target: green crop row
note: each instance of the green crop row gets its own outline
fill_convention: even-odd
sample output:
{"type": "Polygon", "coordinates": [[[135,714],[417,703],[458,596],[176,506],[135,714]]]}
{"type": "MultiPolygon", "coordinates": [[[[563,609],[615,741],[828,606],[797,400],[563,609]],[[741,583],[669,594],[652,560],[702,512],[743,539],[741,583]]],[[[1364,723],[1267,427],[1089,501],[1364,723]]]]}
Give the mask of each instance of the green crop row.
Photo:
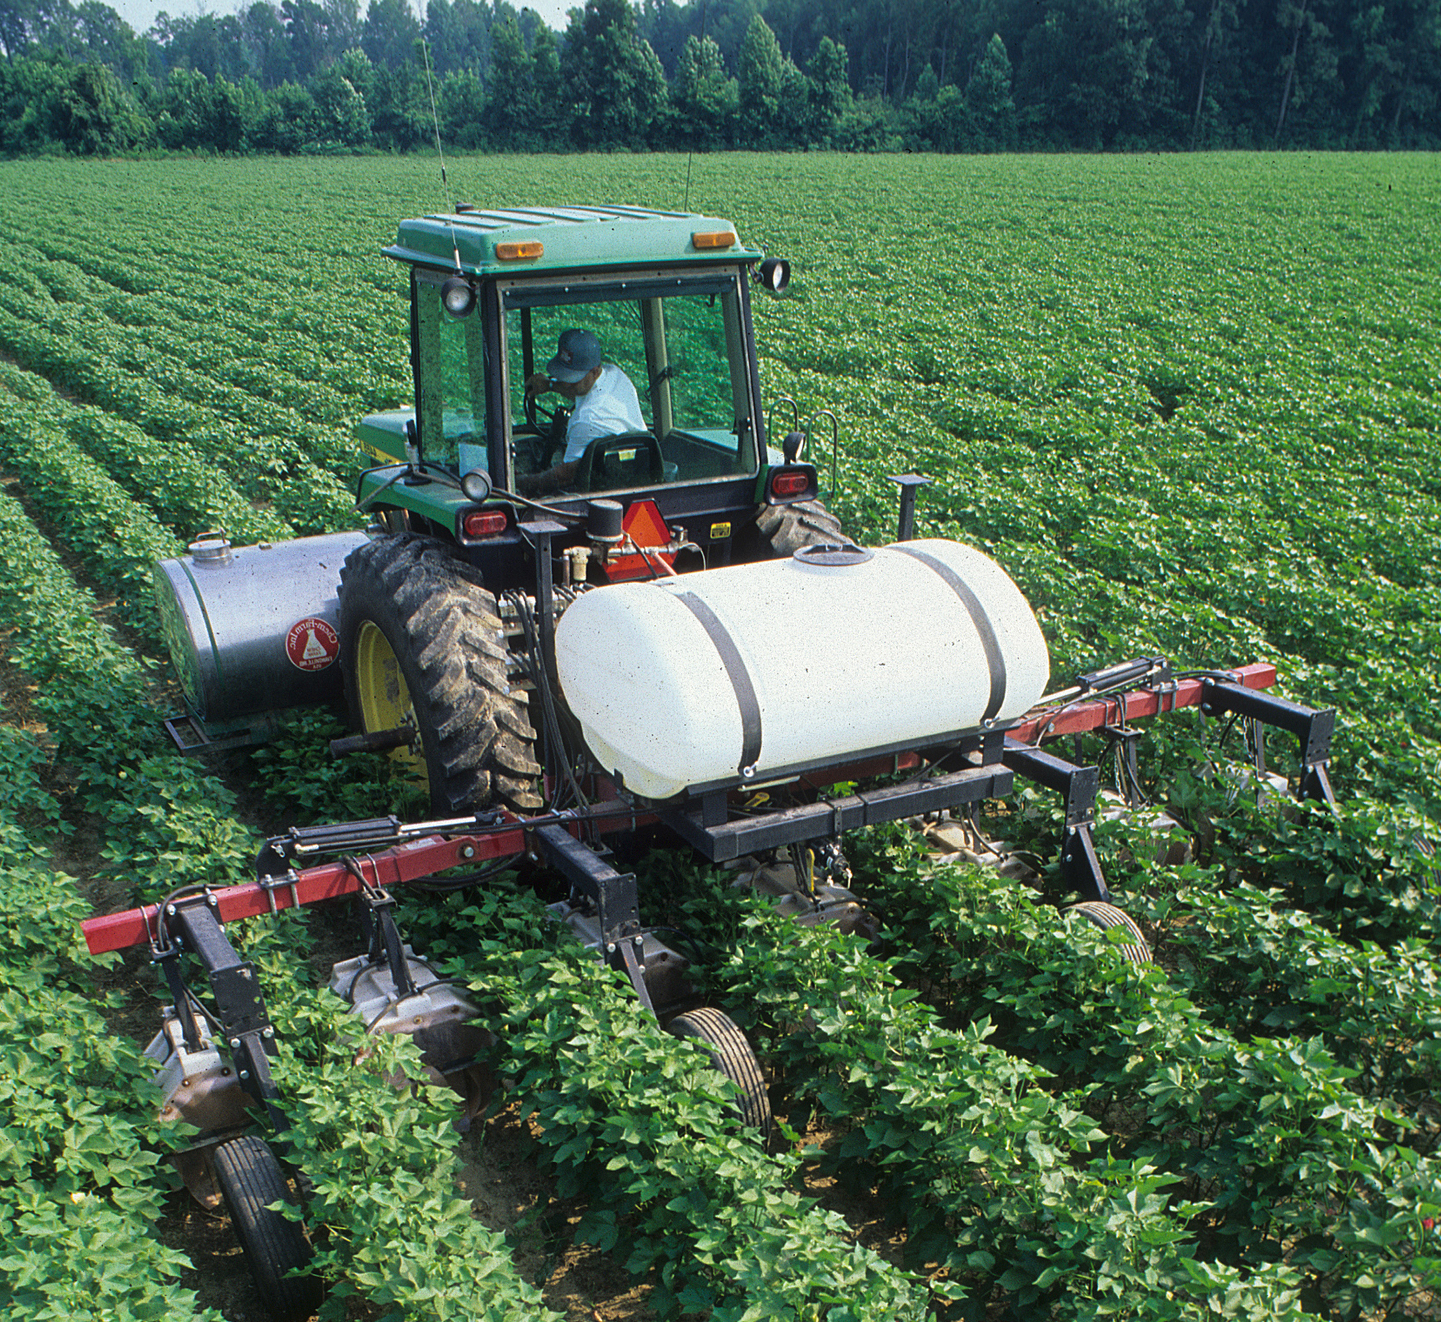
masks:
{"type": "MultiPolygon", "coordinates": [[[[110,896],[152,902],[180,883],[234,884],[247,877],[255,841],[234,816],[234,795],[194,764],[160,751],[144,670],[96,623],[93,599],[73,582],[13,498],[0,498],[0,628],[9,629],[10,658],[41,683],[32,710],[45,721],[50,753],[22,733],[0,726],[0,765],[9,791],[0,815],[0,919],[14,936],[0,967],[0,1012],[6,1045],[0,1068],[0,1285],[7,1287],[3,1318],[87,1315],[139,1319],[190,1316],[195,1301],[174,1283],[186,1260],[154,1239],[153,1226],[169,1187],[157,1166],[165,1146],[137,1043],[108,1033],[93,1001],[98,965],[79,952],[79,925],[90,907],[70,880],[42,869],[38,841],[63,824],[61,804],[45,785],[51,755],[62,769],[71,811],[83,807],[99,821],[110,896]]],[[[329,1232],[318,1266],[334,1279],[336,1300],[358,1293],[374,1303],[401,1305],[406,1316],[538,1317],[538,1293],[516,1278],[502,1238],[480,1226],[449,1188],[455,1136],[437,1098],[401,1104],[385,1075],[356,1075],[339,1003],[298,984],[291,949],[302,928],[293,920],[264,931],[254,944],[289,1035],[305,1047],[309,1023],[325,1044],[284,1078],[316,1193],[310,1212],[329,1232]],[[443,1280],[465,1281],[451,1315],[438,1306],[443,1280]],[[355,1142],[373,1122],[409,1143],[355,1142]],[[414,1252],[396,1271],[393,1254],[408,1241],[414,1252]]],[[[408,1042],[390,1064],[413,1068],[408,1042]]]]}
{"type": "Polygon", "coordinates": [[[1210,1298],[1226,1298],[1229,1317],[1299,1316],[1297,1274],[1277,1264],[1240,1270],[1197,1250],[1196,1203],[1174,1195],[1179,1178],[1142,1155],[1116,1148],[1088,1113],[1089,1089],[1058,1090],[1048,1071],[991,1045],[988,1020],[952,1031],[855,940],[826,930],[801,933],[768,914],[748,920],[723,975],[732,992],[752,1007],[752,1027],[794,1095],[811,1103],[841,1134],[822,1155],[822,1168],[860,1188],[872,1188],[894,1222],[905,1225],[908,1261],[939,1265],[968,1302],[967,1317],[1004,1307],[1027,1317],[1094,1318],[1108,1315],[1188,1318],[1210,1298]]]}
{"type": "Polygon", "coordinates": [[[90,908],[69,877],[51,872],[29,842],[31,828],[15,820],[13,791],[33,810],[45,792],[27,769],[22,736],[0,726],[0,766],[6,774],[7,802],[0,805],[0,921],[7,933],[6,955],[0,962],[0,1320],[89,1317],[219,1322],[219,1313],[198,1309],[193,1292],[177,1284],[186,1259],[154,1234],[167,1189],[157,1175],[157,1120],[139,1044],[106,1032],[94,999],[95,970],[76,954],[78,926],[90,908]]]}
{"type": "MultiPolygon", "coordinates": [[[[1378,1038],[1387,1001],[1407,1003],[1411,1018],[1390,1028],[1392,1048],[1414,1050],[1409,1068],[1430,1072],[1434,1052],[1414,1037],[1434,1022],[1407,960],[1352,957],[1351,968],[1377,981],[1378,1021],[1337,1006],[1336,1013],[1245,1022],[1238,1037],[1188,996],[1205,988],[1205,1005],[1223,1007],[1231,988],[1152,969],[1138,973],[1077,919],[1065,926],[1024,892],[998,886],[989,874],[923,863],[912,855],[903,873],[876,872],[874,897],[907,945],[902,967],[924,975],[930,1000],[950,1023],[993,1022],[996,1043],[1049,1077],[1086,1094],[1086,1110],[1114,1125],[1112,1150],[1163,1175],[1187,1201],[1193,1227],[1226,1260],[1285,1262],[1300,1274],[1308,1309],[1402,1309],[1436,1266],[1441,1248],[1424,1224],[1441,1204],[1441,1167],[1412,1147],[1415,1135],[1434,1148],[1431,1122],[1410,1119],[1408,1086],[1430,1096],[1427,1077],[1375,1080],[1347,1061],[1372,1050],[1387,1058],[1387,1041],[1378,1038]]],[[[1333,966],[1316,967],[1319,950],[1335,954],[1336,991],[1347,976],[1342,943],[1297,917],[1293,930],[1312,932],[1290,960],[1294,991],[1313,997],[1333,966]]],[[[1195,874],[1181,900],[1131,898],[1134,913],[1179,925],[1188,947],[1207,906],[1202,888],[1216,879],[1195,874]]],[[[1264,957],[1256,939],[1267,927],[1244,890],[1236,900],[1218,896],[1215,909],[1235,915],[1250,911],[1256,928],[1232,947],[1219,942],[1213,958],[1237,974],[1264,957]]],[[[1274,995],[1299,1011],[1282,985],[1274,995]]]]}
{"type": "Polygon", "coordinates": [[[1255,1036],[1321,1034],[1334,1058],[1351,1073],[1349,1086],[1362,1096],[1392,1105],[1413,1120],[1409,1144],[1433,1153],[1441,1141],[1441,1129],[1427,1102],[1441,1091],[1441,990],[1430,944],[1409,938],[1386,949],[1370,941],[1355,944],[1339,939],[1304,913],[1288,907],[1277,892],[1260,892],[1244,885],[1221,891],[1204,875],[1186,880],[1172,908],[1177,948],[1188,956],[1178,975],[1193,1001],[1211,1007],[1207,1017],[1243,1042],[1255,1036]]]}
{"type": "MultiPolygon", "coordinates": [[[[194,1293],[177,1282],[188,1261],[155,1234],[168,1187],[159,1176],[158,1123],[140,1043],[106,1032],[96,989],[110,960],[93,960],[83,952],[78,930],[90,907],[71,877],[55,872],[46,860],[46,843],[60,822],[58,801],[48,788],[49,753],[31,732],[0,723],[0,924],[7,935],[0,965],[0,1320],[93,1317],[220,1322],[219,1314],[197,1308],[194,1293]]],[[[4,524],[7,535],[21,526],[12,518],[4,524]]],[[[61,604],[52,592],[46,604],[61,604]]]]}
{"type": "Polygon", "coordinates": [[[426,1076],[414,1040],[404,1035],[374,1037],[334,994],[316,986],[294,947],[304,939],[304,923],[296,914],[274,922],[232,925],[230,933],[259,971],[271,1013],[284,1027],[276,1073],[290,1124],[279,1138],[306,1176],[307,1194],[301,1213],[315,1250],[314,1269],[327,1279],[327,1309],[337,1314],[352,1307],[387,1310],[386,1317],[486,1322],[559,1321],[544,1305],[539,1290],[518,1273],[506,1237],[486,1227],[457,1192],[460,1158],[453,1094],[443,1088],[408,1088],[395,1081],[426,1076]]]}
{"type": "Polygon", "coordinates": [[[16,310],[0,286],[0,346],[29,370],[44,375],[57,387],[129,419],[166,444],[188,445],[235,478],[250,497],[273,501],[281,516],[302,530],[316,531],[346,524],[353,499],[330,473],[309,458],[307,450],[291,436],[252,432],[239,420],[194,399],[205,398],[205,390],[195,381],[179,389],[177,370],[148,359],[116,330],[110,343],[84,312],[57,308],[47,314],[32,306],[16,310]],[[111,356],[97,356],[97,350],[109,347],[111,356]]]}
{"type": "Polygon", "coordinates": [[[122,275],[103,257],[98,266],[112,278],[126,279],[125,288],[87,271],[98,255],[84,252],[75,260],[57,259],[12,237],[0,250],[0,281],[39,301],[83,306],[107,323],[143,338],[150,357],[183,365],[217,381],[221,388],[288,411],[328,436],[338,429],[346,435],[358,412],[394,406],[409,385],[400,369],[391,372],[391,393],[377,398],[371,372],[353,372],[346,360],[364,353],[365,341],[346,342],[344,321],[327,323],[325,343],[306,330],[286,327],[290,312],[288,291],[274,292],[258,306],[254,287],[237,292],[234,271],[228,281],[201,280],[191,271],[184,289],[149,289],[142,293],[131,292],[130,284],[145,283],[133,258],[122,275]]]}
{"type": "Polygon", "coordinates": [[[17,435],[8,456],[17,473],[28,480],[30,468],[42,468],[46,455],[31,458],[23,430],[45,424],[62,428],[79,457],[74,469],[82,486],[97,481],[93,466],[97,465],[128,492],[136,511],[148,506],[165,527],[181,536],[224,527],[236,541],[279,540],[290,531],[272,514],[255,509],[226,478],[187,447],[161,444],[140,428],[100,409],[67,404],[44,379],[7,367],[0,382],[15,398],[6,412],[17,435]]]}
{"type": "MultiPolygon", "coordinates": [[[[277,437],[304,442],[321,452],[332,434],[309,409],[303,412],[275,404],[263,391],[227,380],[234,361],[249,358],[256,347],[235,333],[245,324],[238,319],[214,328],[213,304],[225,286],[184,288],[177,306],[158,292],[146,295],[136,308],[134,296],[93,278],[71,262],[52,260],[31,247],[11,242],[0,249],[0,284],[7,306],[23,313],[32,302],[49,309],[84,309],[92,325],[92,346],[130,371],[165,381],[175,393],[227,414],[251,429],[277,437]],[[116,315],[128,307],[132,316],[116,315]]],[[[342,416],[335,419],[344,427],[351,419],[342,416]]],[[[303,402],[314,403],[308,392],[303,402]]]]}
{"type": "Polygon", "coordinates": [[[32,707],[44,722],[70,808],[95,814],[104,840],[100,851],[110,875],[132,895],[152,901],[169,889],[176,873],[188,881],[233,882],[248,874],[251,849],[250,835],[231,815],[235,795],[196,764],[164,752],[158,714],[151,704],[147,664],[122,647],[97,619],[95,601],[71,576],[14,498],[0,494],[0,628],[8,629],[9,658],[40,685],[32,707]]]}
{"type": "Polygon", "coordinates": [[[56,385],[71,389],[92,388],[106,368],[152,382],[177,401],[190,403],[228,418],[233,423],[295,446],[307,436],[307,428],[292,412],[273,409],[249,392],[225,389],[211,374],[197,374],[135,335],[124,333],[86,304],[55,298],[48,288],[32,294],[0,285],[0,303],[15,322],[43,325],[55,333],[47,340],[38,334],[31,347],[42,350],[44,365],[55,373],[56,385]]]}
{"type": "Polygon", "coordinates": [[[795,1158],[768,1154],[757,1136],[738,1127],[733,1086],[711,1069],[701,1047],[666,1035],[618,976],[569,940],[551,951],[555,930],[537,904],[509,905],[501,895],[481,895],[467,903],[408,917],[408,931],[423,941],[433,960],[446,953],[445,972],[468,982],[502,1045],[495,1067],[511,1079],[554,1169],[561,1194],[585,1191],[589,1207],[576,1235],[616,1256],[651,1286],[650,1301],[665,1317],[701,1313],[717,1322],[760,1322],[764,1319],[841,1322],[926,1317],[929,1293],[924,1284],[853,1242],[846,1222],[790,1188],[795,1158]]]}
{"type": "MultiPolygon", "coordinates": [[[[0,725],[0,767],[10,792],[0,810],[0,917],[10,937],[0,974],[0,1319],[91,1316],[132,1320],[186,1318],[220,1322],[176,1281],[189,1262],[158,1239],[154,1227],[173,1182],[161,1177],[162,1155],[173,1139],[161,1127],[138,1042],[106,1032],[91,998],[109,958],[93,960],[80,950],[77,930],[89,907],[71,880],[44,867],[32,825],[58,806],[43,786],[44,755],[31,738],[0,725]]],[[[289,1053],[281,1077],[296,1124],[286,1136],[300,1154],[313,1190],[305,1210],[320,1243],[316,1267],[332,1279],[332,1307],[357,1294],[371,1307],[390,1305],[408,1317],[461,1317],[481,1322],[557,1317],[542,1307],[538,1291],[517,1276],[504,1237],[484,1228],[454,1191],[456,1134],[447,1102],[434,1092],[398,1093],[389,1080],[395,1071],[423,1074],[410,1038],[365,1042],[363,1028],[335,998],[300,983],[292,950],[303,929],[292,919],[261,929],[246,952],[261,964],[267,993],[285,1016],[289,1053]],[[373,1068],[356,1070],[355,1055],[364,1043],[373,1068]]]]}
{"type": "MultiPolygon", "coordinates": [[[[328,251],[334,239],[333,223],[322,236],[305,234],[296,246],[274,240],[254,247],[235,243],[233,231],[214,236],[200,261],[195,251],[169,254],[171,268],[163,277],[132,248],[117,244],[114,231],[102,222],[58,229],[21,213],[7,238],[32,259],[26,265],[44,268],[49,286],[71,290],[121,325],[161,331],[165,348],[193,367],[324,424],[347,427],[359,413],[395,406],[411,394],[406,362],[380,350],[389,340],[385,319],[403,314],[401,291],[391,273],[373,257],[385,236],[375,229],[363,240],[364,252],[344,259],[328,251]],[[312,298],[297,302],[296,290],[320,290],[324,308],[312,298]],[[326,251],[306,252],[319,236],[325,239],[326,251]],[[340,300],[326,295],[327,287],[344,295],[340,300]]],[[[172,222],[178,235],[185,233],[189,215],[184,211],[167,222],[163,210],[153,216],[157,227],[172,222]]],[[[295,226],[295,215],[283,212],[275,218],[281,230],[295,226]]]]}
{"type": "Polygon", "coordinates": [[[37,398],[28,375],[0,362],[0,388],[5,406],[0,414],[0,458],[21,474],[21,484],[32,505],[43,508],[69,551],[78,557],[97,581],[118,591],[130,619],[147,623],[150,633],[158,635],[150,577],[155,561],[176,555],[181,549],[179,542],[110,478],[95,471],[84,452],[74,445],[43,396],[37,398]]]}

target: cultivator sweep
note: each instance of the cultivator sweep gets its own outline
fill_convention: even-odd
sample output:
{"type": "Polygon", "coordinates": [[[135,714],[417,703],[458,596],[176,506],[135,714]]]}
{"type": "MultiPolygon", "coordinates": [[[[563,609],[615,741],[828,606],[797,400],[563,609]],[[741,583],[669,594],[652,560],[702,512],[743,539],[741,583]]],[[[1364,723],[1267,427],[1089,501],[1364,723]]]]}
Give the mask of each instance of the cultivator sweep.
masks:
{"type": "MultiPolygon", "coordinates": [[[[282,1099],[270,1072],[276,1032],[254,969],[228,940],[225,924],[350,896],[358,901],[360,953],[335,965],[329,985],[373,1031],[413,1033],[431,1078],[455,1089],[468,1122],[486,1103],[488,1035],[469,999],[406,945],[394,912],[400,887],[458,890],[509,866],[542,870],[565,885],[550,915],[627,978],[640,1002],[675,1035],[698,1039],[737,1088],[742,1119],[763,1132],[771,1121],[765,1078],[742,1032],[720,1008],[700,1003],[671,932],[649,926],[636,875],[616,869],[608,836],[666,839],[736,873],[800,923],[830,922],[875,943],[881,928],[851,887],[842,847],[846,834],[893,821],[969,822],[1023,779],[1060,794],[1065,808],[1053,892],[1098,926],[1125,928],[1132,959],[1147,958],[1144,935],[1112,902],[1093,840],[1101,785],[1098,766],[1060,756],[1066,739],[1099,734],[1113,752],[1128,809],[1140,808],[1136,722],[1190,707],[1296,737],[1299,795],[1326,801],[1332,716],[1272,696],[1272,666],[1178,674],[1164,657],[1142,657],[1087,674],[1050,696],[1047,643],[1024,595],[994,560],[959,542],[914,537],[918,475],[901,476],[897,541],[874,550],[855,545],[821,504],[801,429],[768,446],[748,292],[783,290],[789,268],[742,244],[727,221],[623,208],[486,213],[460,209],[403,224],[389,255],[409,266],[416,407],[362,422],[361,443],[383,465],[361,474],[356,504],[374,518],[367,531],[238,550],[211,534],[156,574],[160,611],[190,708],[183,746],[235,744],[275,724],[274,706],[347,699],[357,732],[333,751],[384,751],[427,788],[433,816],[295,828],[265,843],[253,883],[222,888],[182,885],[158,903],[84,924],[93,953],[145,946],[161,969],[171,1004],[151,1051],[167,1112],[201,1131],[179,1163],[193,1191],[228,1205],[267,1306],[278,1316],[303,1316],[317,1300],[299,1227],[272,1206],[292,1196],[284,1155],[245,1128],[255,1108],[283,1131],[282,1099]],[[543,386],[583,396],[604,370],[563,346],[588,345],[575,322],[604,329],[607,353],[639,383],[645,429],[587,440],[536,403],[543,386]],[[188,986],[183,966],[196,964],[210,987],[208,1006],[188,986]]],[[[1266,772],[1259,734],[1254,773],[1266,772]]]]}

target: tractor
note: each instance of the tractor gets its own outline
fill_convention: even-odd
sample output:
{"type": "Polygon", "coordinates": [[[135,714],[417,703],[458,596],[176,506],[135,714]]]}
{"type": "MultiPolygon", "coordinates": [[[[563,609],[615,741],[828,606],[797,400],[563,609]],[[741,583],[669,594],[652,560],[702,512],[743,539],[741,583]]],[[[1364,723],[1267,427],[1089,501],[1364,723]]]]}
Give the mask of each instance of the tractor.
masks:
{"type": "Polygon", "coordinates": [[[373,463],[357,480],[366,529],[242,549],[211,533],[156,570],[158,604],[189,711],[170,726],[181,747],[229,746],[263,737],[287,709],[344,698],[355,731],[332,751],[383,750],[423,784],[433,816],[294,828],[265,843],[254,883],[216,891],[180,884],[160,903],[86,923],[92,952],[148,945],[172,1000],[151,1051],[168,1108],[201,1131],[179,1162],[193,1190],[228,1204],[263,1297],[276,1316],[302,1316],[316,1301],[300,1227],[277,1210],[294,1176],[246,1114],[283,1115],[267,1063],[276,1035],[253,971],[224,936],[223,923],[349,894],[359,898],[362,954],[337,966],[331,984],[376,1031],[415,1031],[434,1074],[459,1090],[481,1047],[471,1005],[407,949],[393,916],[393,887],[524,857],[541,862],[565,887],[551,914],[628,977],[640,1001],[675,1034],[699,1039],[736,1087],[741,1118],[762,1133],[771,1123],[764,1075],[741,1030],[721,1009],[699,1003],[686,977],[689,956],[643,925],[635,875],[616,870],[604,838],[644,830],[744,871],[799,920],[868,924],[839,850],[844,832],[903,819],[972,818],[977,805],[1009,794],[1018,775],[1060,793],[1065,805],[1058,888],[1097,926],[1122,928],[1133,959],[1148,958],[1143,932],[1112,903],[1091,837],[1098,810],[1099,770],[1057,756],[1056,740],[1102,731],[1134,778],[1135,720],[1189,706],[1284,730],[1299,741],[1297,794],[1325,800],[1333,716],[1272,696],[1273,667],[1182,673],[1161,656],[1117,662],[1050,694],[1047,643],[1023,594],[994,560],[959,542],[913,536],[920,477],[901,474],[897,539],[887,547],[858,546],[825,508],[794,403],[764,405],[749,300],[786,289],[789,265],[744,243],[726,219],[622,207],[487,211],[457,205],[451,213],[404,221],[386,254],[408,270],[414,406],[362,420],[358,440],[373,463]],[[596,435],[587,383],[617,373],[635,395],[596,435]],[[204,1011],[181,969],[198,962],[211,989],[204,1011]],[[777,410],[793,424],[775,446],[770,427],[777,410]],[[814,640],[840,633],[845,642],[819,655],[814,640]]]}

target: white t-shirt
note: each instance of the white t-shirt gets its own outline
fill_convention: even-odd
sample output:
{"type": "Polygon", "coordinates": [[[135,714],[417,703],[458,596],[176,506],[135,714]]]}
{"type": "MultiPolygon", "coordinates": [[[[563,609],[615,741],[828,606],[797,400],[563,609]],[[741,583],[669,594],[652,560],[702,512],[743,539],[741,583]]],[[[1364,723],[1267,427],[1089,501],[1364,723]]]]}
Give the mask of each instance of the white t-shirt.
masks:
{"type": "Polygon", "coordinates": [[[598,437],[647,430],[647,425],[642,415],[636,390],[624,372],[613,364],[605,363],[596,382],[586,394],[577,398],[567,429],[564,462],[573,462],[581,457],[589,443],[598,437]]]}

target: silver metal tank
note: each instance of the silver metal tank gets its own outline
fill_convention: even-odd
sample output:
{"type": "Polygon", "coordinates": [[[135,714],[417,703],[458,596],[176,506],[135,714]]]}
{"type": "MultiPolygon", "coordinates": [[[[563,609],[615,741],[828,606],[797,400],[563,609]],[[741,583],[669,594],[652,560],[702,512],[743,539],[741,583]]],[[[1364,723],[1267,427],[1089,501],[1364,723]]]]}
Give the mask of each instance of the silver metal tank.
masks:
{"type": "Polygon", "coordinates": [[[338,591],[341,566],[349,552],[367,541],[365,532],[352,531],[234,549],[222,534],[202,534],[185,556],[158,562],[153,577],[163,631],[187,702],[196,717],[210,725],[264,712],[331,701],[341,693],[338,635],[338,591]]]}

